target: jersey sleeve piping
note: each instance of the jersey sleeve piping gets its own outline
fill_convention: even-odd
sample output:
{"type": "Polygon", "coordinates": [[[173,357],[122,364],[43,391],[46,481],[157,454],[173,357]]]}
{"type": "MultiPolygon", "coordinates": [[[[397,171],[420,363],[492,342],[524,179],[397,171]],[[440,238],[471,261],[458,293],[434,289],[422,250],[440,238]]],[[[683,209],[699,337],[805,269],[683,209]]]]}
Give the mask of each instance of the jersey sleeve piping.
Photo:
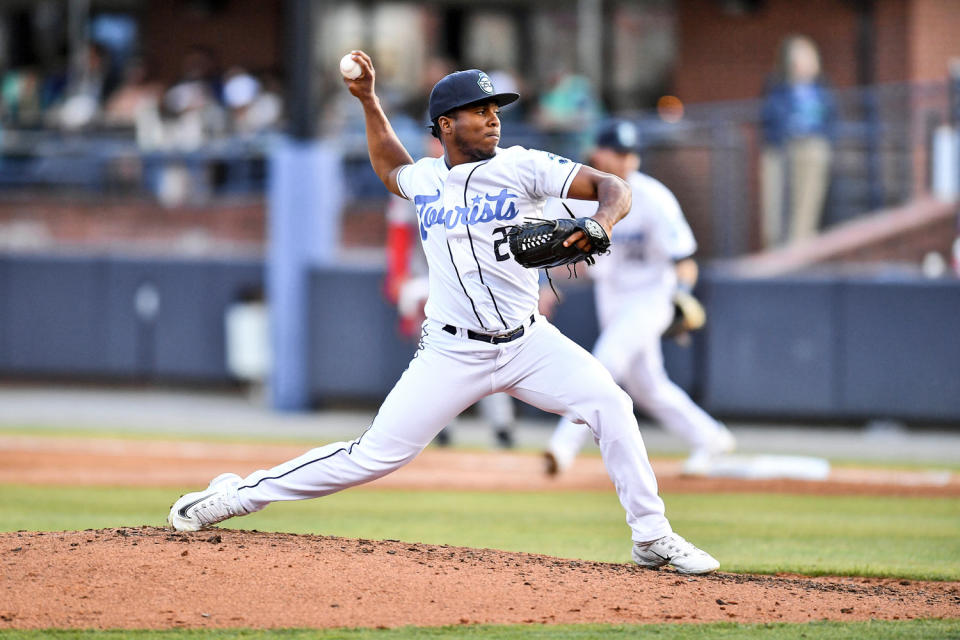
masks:
{"type": "Polygon", "coordinates": [[[397,173],[395,180],[396,180],[397,188],[403,198],[409,201],[410,197],[406,193],[401,184],[400,178],[404,171],[413,165],[407,164],[403,165],[397,173]]]}
{"type": "Polygon", "coordinates": [[[570,187],[575,176],[579,171],[583,164],[575,163],[571,170],[564,182],[561,191],[560,198],[566,198],[570,187]]]}

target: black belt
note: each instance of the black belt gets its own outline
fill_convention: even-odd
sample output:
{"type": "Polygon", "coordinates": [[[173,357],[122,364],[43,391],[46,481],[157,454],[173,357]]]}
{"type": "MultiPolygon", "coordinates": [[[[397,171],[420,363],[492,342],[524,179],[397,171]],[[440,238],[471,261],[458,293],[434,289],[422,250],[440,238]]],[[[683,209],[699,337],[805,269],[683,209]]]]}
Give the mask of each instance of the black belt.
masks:
{"type": "MultiPolygon", "coordinates": [[[[466,330],[467,338],[493,344],[498,344],[507,343],[517,339],[523,336],[525,332],[525,326],[522,325],[514,329],[505,333],[497,334],[486,334],[480,333],[470,330],[466,330]]],[[[452,325],[447,324],[442,329],[450,334],[457,335],[457,328],[452,325]]],[[[535,321],[535,315],[531,314],[530,319],[531,326],[535,321]]]]}

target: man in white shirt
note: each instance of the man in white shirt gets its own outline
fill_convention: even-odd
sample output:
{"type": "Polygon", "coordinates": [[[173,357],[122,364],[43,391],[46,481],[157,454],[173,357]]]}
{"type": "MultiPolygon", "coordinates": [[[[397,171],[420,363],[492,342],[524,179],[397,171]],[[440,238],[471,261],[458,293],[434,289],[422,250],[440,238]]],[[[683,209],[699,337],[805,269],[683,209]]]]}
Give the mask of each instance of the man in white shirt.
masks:
{"type": "MultiPolygon", "coordinates": [[[[354,441],[328,444],[269,470],[256,471],[244,479],[234,474],[219,475],[206,490],[183,495],[172,507],[167,521],[177,530],[196,530],[235,516],[252,513],[275,501],[319,497],[381,477],[412,460],[452,418],[486,395],[502,391],[549,412],[575,416],[593,429],[632,532],[634,562],[651,569],[670,564],[681,573],[700,574],[717,570],[719,562],[671,531],[632,409],[632,402],[595,358],[562,334],[537,312],[539,292],[537,272],[520,266],[509,253],[507,227],[528,217],[541,217],[547,197],[591,199],[600,203],[592,218],[609,233],[630,208],[630,189],[621,179],[545,152],[516,147],[500,149],[499,107],[520,98],[516,93],[496,93],[488,75],[476,69],[449,74],[434,86],[429,105],[432,133],[443,142],[444,156],[413,161],[393,131],[374,91],[375,71],[368,54],[354,50],[353,57],[363,70],[361,77],[344,81],[364,109],[369,155],[374,170],[391,192],[412,201],[417,210],[418,230],[429,268],[429,293],[419,347],[406,371],[386,398],[370,428],[354,441]]],[[[564,243],[589,251],[589,238],[576,231],[564,243]]]]}
{"type": "MultiPolygon", "coordinates": [[[[692,289],[697,280],[698,268],[692,257],[698,246],[674,195],[659,181],[640,172],[636,127],[628,121],[616,120],[604,124],[598,133],[589,165],[625,179],[632,191],[632,210],[613,231],[611,255],[601,257],[589,272],[595,280],[595,299],[601,333],[592,352],[646,413],[665,428],[681,437],[692,451],[684,466],[685,473],[696,474],[706,472],[713,456],[733,450],[735,442],[730,432],[691,400],[687,394],[668,378],[663,362],[661,336],[674,318],[673,294],[677,288],[692,289]]],[[[547,473],[553,475],[569,468],[591,431],[568,417],[560,420],[545,453],[547,473]]],[[[564,217],[568,207],[576,217],[590,215],[596,208],[596,203],[580,200],[550,200],[547,210],[547,217],[564,217]]]]}

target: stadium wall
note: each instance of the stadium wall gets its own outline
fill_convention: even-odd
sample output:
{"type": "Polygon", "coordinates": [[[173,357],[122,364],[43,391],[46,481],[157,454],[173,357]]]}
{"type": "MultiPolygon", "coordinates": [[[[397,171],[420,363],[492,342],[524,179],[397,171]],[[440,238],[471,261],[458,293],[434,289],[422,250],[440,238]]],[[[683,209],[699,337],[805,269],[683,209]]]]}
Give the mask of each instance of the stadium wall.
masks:
{"type": "MultiPolygon", "coordinates": [[[[955,334],[956,318],[960,317],[960,281],[953,279],[928,280],[904,271],[799,276],[753,279],[706,269],[699,289],[710,315],[707,327],[687,349],[665,342],[666,365],[674,379],[717,415],[777,419],[849,420],[886,418],[948,423],[960,420],[960,347],[955,334]]],[[[265,269],[259,260],[145,260],[130,257],[0,256],[0,377],[21,378],[223,384],[237,384],[227,365],[225,314],[231,306],[262,291],[265,269]]],[[[317,405],[345,400],[376,404],[402,373],[416,347],[414,340],[398,335],[395,311],[382,297],[381,268],[314,268],[309,277],[310,392],[317,405]]],[[[589,348],[597,335],[591,286],[582,281],[566,286],[567,303],[561,306],[554,323],[579,343],[589,348]]]]}

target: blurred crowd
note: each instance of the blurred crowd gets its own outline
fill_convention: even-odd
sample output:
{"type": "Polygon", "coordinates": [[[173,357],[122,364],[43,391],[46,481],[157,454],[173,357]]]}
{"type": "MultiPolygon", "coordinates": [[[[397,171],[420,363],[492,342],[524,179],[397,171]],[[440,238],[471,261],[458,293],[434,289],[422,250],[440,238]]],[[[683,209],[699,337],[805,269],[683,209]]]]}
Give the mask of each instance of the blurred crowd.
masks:
{"type": "MultiPolygon", "coordinates": [[[[500,109],[506,141],[516,140],[525,145],[543,147],[561,155],[579,159],[589,148],[595,127],[599,125],[606,113],[600,92],[587,77],[560,66],[553,71],[544,86],[536,87],[515,70],[481,65],[498,92],[517,92],[522,99],[500,109]]],[[[419,78],[411,84],[406,78],[378,77],[377,84],[381,102],[400,138],[414,155],[424,152],[423,137],[428,120],[427,107],[431,88],[444,76],[465,67],[445,57],[435,56],[425,61],[419,78]]],[[[361,111],[347,92],[332,90],[326,93],[320,132],[328,135],[347,134],[363,135],[364,125],[361,111]]],[[[338,76],[330,79],[331,84],[341,82],[338,76]]]]}
{"type": "Polygon", "coordinates": [[[195,46],[184,56],[179,77],[168,85],[157,81],[143,57],[131,56],[119,63],[101,44],[91,43],[73,65],[41,70],[30,67],[10,69],[0,78],[0,120],[5,128],[28,129],[52,129],[68,131],[127,129],[133,132],[140,147],[146,150],[194,150],[212,139],[230,136],[248,137],[279,130],[282,125],[283,99],[278,75],[268,70],[254,72],[237,65],[222,70],[212,51],[195,46]]]}
{"type": "MultiPolygon", "coordinates": [[[[0,124],[7,129],[45,129],[72,132],[128,129],[133,132],[140,147],[145,150],[194,150],[211,140],[230,137],[251,137],[282,130],[284,113],[283,90],[279,74],[271,70],[252,70],[236,65],[222,65],[211,50],[193,46],[183,58],[178,79],[167,83],[159,82],[144,58],[133,55],[119,61],[104,46],[91,42],[78,60],[52,68],[21,67],[7,70],[0,77],[0,124]]],[[[570,141],[557,151],[576,156],[590,138],[592,128],[605,112],[598,91],[586,77],[558,67],[543,90],[536,93],[512,70],[488,70],[495,85],[500,91],[519,91],[525,99],[502,114],[505,120],[515,126],[528,125],[538,132],[570,141]]],[[[383,82],[384,99],[392,116],[421,134],[430,89],[437,80],[458,67],[446,58],[432,58],[425,63],[421,77],[414,84],[401,79],[383,82]]],[[[320,95],[323,117],[318,129],[324,133],[362,131],[362,122],[347,93],[331,90],[320,95]]],[[[330,84],[339,82],[339,77],[329,77],[330,84]]]]}
{"type": "MultiPolygon", "coordinates": [[[[99,133],[119,133],[125,144],[134,140],[140,153],[136,184],[144,185],[166,203],[202,202],[226,183],[230,193],[253,193],[264,188],[263,152],[272,135],[286,129],[283,80],[278,70],[245,68],[200,45],[185,50],[173,80],[168,67],[161,78],[133,44],[121,49],[93,40],[67,61],[0,69],[0,131],[88,132],[95,147],[100,142],[99,133]]],[[[778,51],[769,51],[770,72],[763,87],[757,86],[756,103],[735,117],[757,129],[758,245],[767,249],[809,239],[834,220],[884,203],[859,201],[856,194],[883,194],[882,172],[862,172],[873,183],[837,190],[838,100],[825,75],[816,41],[794,33],[783,38],[778,51]],[[849,200],[837,205],[838,193],[849,200]]],[[[520,93],[523,99],[502,109],[504,145],[521,144],[582,161],[589,151],[597,127],[611,116],[635,117],[651,104],[634,104],[628,114],[608,107],[616,102],[587,77],[558,62],[535,83],[528,70],[481,64],[498,91],[520,93]]],[[[414,157],[428,153],[427,108],[430,91],[438,80],[464,66],[446,57],[434,55],[407,67],[387,63],[378,68],[378,94],[396,132],[414,157]]],[[[335,62],[317,65],[314,92],[319,120],[315,129],[319,136],[341,142],[351,191],[357,199],[383,193],[367,162],[363,114],[344,87],[335,62]]],[[[695,124],[696,115],[684,119],[682,102],[673,96],[659,96],[658,107],[642,117],[639,146],[647,152],[684,127],[673,128],[680,120],[695,124]]],[[[0,138],[8,155],[43,156],[29,136],[0,138]]],[[[879,143],[857,141],[857,148],[870,149],[879,143]]],[[[875,130],[860,127],[857,135],[878,135],[875,130]]],[[[58,173],[42,184],[58,184],[58,173]]],[[[690,143],[711,145],[711,138],[690,143]]],[[[112,147],[94,150],[110,154],[112,147]]]]}

